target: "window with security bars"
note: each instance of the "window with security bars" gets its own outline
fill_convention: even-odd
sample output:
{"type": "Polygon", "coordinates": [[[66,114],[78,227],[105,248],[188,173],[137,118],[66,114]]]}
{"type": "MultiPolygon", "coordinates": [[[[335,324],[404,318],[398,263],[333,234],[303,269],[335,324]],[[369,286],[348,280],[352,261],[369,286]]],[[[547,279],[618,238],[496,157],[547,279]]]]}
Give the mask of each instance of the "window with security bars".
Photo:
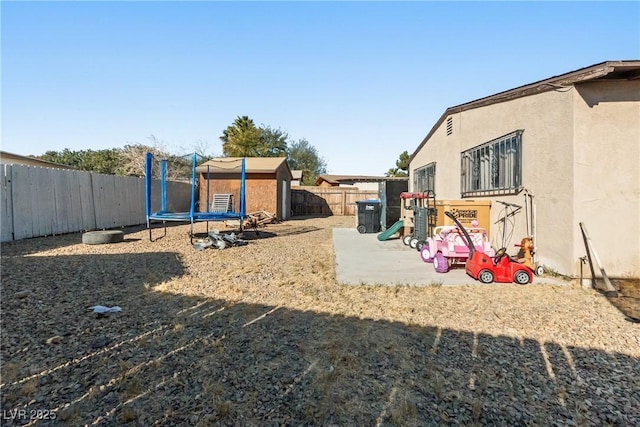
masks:
{"type": "Polygon", "coordinates": [[[483,195],[510,194],[516,193],[521,190],[522,158],[522,136],[523,130],[518,130],[509,134],[483,144],[461,153],[461,192],[463,197],[483,195]]]}
{"type": "Polygon", "coordinates": [[[425,166],[418,168],[414,171],[413,182],[414,183],[413,190],[415,192],[425,192],[430,191],[435,193],[435,181],[436,163],[434,162],[425,166]]]}

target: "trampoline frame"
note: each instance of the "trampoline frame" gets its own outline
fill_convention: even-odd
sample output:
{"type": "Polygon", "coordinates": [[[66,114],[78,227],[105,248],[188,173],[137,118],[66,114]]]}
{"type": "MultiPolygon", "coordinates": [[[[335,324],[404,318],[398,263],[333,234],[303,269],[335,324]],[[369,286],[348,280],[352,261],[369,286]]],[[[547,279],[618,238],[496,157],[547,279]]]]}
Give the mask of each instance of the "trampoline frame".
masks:
{"type": "MultiPolygon", "coordinates": [[[[197,160],[197,154],[193,152],[192,159],[192,166],[191,187],[190,210],[187,212],[173,212],[167,210],[167,160],[163,158],[160,162],[161,178],[160,176],[161,206],[159,211],[153,212],[151,208],[152,173],[153,157],[152,153],[146,153],[145,162],[145,186],[146,220],[150,241],[154,241],[152,238],[152,221],[162,221],[164,228],[164,235],[155,240],[166,236],[166,223],[170,221],[190,223],[190,237],[192,241],[194,236],[193,227],[195,222],[207,222],[207,231],[209,221],[240,220],[240,231],[243,232],[243,225],[246,214],[245,191],[246,177],[245,162],[245,158],[241,158],[239,210],[238,212],[231,211],[222,213],[209,211],[210,207],[208,203],[206,211],[200,212],[196,211],[196,196],[197,176],[196,172],[197,160]]],[[[210,173],[207,172],[208,181],[207,184],[207,200],[209,197],[209,181],[210,173]]]]}

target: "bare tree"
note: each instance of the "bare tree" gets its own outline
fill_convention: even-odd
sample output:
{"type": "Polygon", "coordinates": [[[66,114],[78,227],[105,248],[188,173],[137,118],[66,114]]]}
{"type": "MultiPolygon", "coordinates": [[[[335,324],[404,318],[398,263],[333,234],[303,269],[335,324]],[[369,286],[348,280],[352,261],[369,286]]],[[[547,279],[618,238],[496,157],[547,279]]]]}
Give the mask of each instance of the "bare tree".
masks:
{"type": "MultiPolygon", "coordinates": [[[[125,145],[121,152],[122,162],[122,170],[124,175],[141,177],[145,175],[145,171],[146,153],[152,153],[155,162],[156,162],[167,157],[167,154],[154,147],[141,144],[135,144],[133,145],[125,145]]],[[[160,175],[159,167],[154,164],[153,171],[153,177],[159,177],[160,175]]]]}

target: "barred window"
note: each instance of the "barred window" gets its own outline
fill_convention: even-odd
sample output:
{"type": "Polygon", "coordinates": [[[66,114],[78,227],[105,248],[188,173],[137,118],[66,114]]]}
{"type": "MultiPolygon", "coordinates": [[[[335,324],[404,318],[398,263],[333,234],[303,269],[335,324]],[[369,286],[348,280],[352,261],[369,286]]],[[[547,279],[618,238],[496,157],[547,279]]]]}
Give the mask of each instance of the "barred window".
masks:
{"type": "Polygon", "coordinates": [[[523,130],[518,130],[509,134],[483,144],[461,153],[461,192],[463,197],[470,196],[506,194],[514,194],[521,190],[522,138],[523,130]]]}
{"type": "Polygon", "coordinates": [[[413,184],[414,182],[413,192],[425,192],[430,191],[435,193],[435,180],[436,164],[437,163],[433,162],[425,166],[418,168],[414,171],[413,184]]]}

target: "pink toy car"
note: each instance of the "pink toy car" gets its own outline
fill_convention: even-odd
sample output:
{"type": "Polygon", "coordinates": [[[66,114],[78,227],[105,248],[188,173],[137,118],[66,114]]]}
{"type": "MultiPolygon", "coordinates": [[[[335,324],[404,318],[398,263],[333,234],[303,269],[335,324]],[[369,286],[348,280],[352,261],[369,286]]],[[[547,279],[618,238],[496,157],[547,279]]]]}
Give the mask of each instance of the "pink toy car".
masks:
{"type": "MultiPolygon", "coordinates": [[[[433,236],[429,237],[420,251],[420,255],[423,261],[433,263],[436,272],[446,273],[453,264],[458,263],[464,263],[469,256],[469,248],[465,242],[465,236],[457,226],[439,226],[434,228],[433,236]]],[[[471,239],[475,250],[488,256],[493,257],[495,253],[488,239],[486,229],[475,226],[475,220],[471,228],[465,228],[471,239]]]]}

